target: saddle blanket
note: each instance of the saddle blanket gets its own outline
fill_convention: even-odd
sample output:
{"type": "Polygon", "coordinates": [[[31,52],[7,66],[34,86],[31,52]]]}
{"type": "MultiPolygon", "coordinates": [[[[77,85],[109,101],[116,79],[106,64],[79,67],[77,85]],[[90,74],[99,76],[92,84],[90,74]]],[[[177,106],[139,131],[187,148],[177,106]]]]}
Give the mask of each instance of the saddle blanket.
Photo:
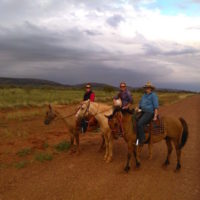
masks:
{"type": "Polygon", "coordinates": [[[155,121],[152,120],[149,124],[148,123],[145,127],[145,132],[150,132],[148,133],[156,135],[159,134],[164,134],[165,129],[164,126],[164,122],[162,118],[159,118],[155,121]]]}

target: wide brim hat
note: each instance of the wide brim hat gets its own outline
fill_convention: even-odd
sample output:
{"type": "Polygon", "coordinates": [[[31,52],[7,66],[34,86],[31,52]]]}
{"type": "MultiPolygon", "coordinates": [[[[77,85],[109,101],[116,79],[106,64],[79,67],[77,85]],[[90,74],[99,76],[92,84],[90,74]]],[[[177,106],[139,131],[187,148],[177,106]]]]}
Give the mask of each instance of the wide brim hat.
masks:
{"type": "Polygon", "coordinates": [[[146,83],[143,87],[144,88],[148,88],[155,89],[155,87],[150,81],[146,83]]]}

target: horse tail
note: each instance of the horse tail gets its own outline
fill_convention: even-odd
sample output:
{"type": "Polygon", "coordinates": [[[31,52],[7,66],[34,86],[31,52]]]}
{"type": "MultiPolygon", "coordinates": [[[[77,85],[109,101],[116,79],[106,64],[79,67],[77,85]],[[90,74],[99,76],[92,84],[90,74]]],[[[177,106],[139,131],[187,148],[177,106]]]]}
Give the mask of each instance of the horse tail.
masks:
{"type": "Polygon", "coordinates": [[[179,118],[180,121],[182,125],[183,129],[182,135],[181,142],[179,147],[180,149],[183,148],[187,141],[188,137],[188,126],[186,122],[183,118],[179,118]]]}

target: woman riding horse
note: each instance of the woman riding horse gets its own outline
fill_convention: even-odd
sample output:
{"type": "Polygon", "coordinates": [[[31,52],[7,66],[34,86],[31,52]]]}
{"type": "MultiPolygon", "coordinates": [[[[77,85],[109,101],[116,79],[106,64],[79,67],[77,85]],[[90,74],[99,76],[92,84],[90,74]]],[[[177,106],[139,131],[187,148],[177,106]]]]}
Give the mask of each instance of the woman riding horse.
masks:
{"type": "Polygon", "coordinates": [[[144,126],[149,123],[152,119],[155,121],[157,120],[158,112],[158,105],[159,107],[158,99],[157,95],[153,91],[155,87],[150,83],[152,82],[147,82],[144,86],[145,93],[142,97],[139,104],[139,107],[142,111],[142,115],[139,119],[137,123],[137,131],[139,142],[141,145],[145,142],[145,137],[144,126]]]}

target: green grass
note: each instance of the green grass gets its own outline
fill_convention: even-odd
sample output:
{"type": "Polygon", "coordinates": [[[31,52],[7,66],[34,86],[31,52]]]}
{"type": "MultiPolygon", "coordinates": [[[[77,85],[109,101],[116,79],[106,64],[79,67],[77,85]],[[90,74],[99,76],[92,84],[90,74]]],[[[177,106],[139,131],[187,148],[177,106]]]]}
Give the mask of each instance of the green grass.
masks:
{"type": "MultiPolygon", "coordinates": [[[[26,107],[31,106],[37,106],[41,107],[50,103],[55,104],[66,104],[77,103],[81,101],[83,97],[84,91],[85,90],[77,89],[43,88],[0,88],[0,108],[26,107]]],[[[177,99],[185,98],[187,96],[192,94],[190,93],[180,93],[168,92],[162,93],[158,93],[158,94],[162,103],[168,101],[173,101],[177,99]]],[[[116,95],[117,91],[112,91],[108,92],[102,89],[103,90],[94,90],[96,97],[96,101],[112,103],[112,98],[116,95]]],[[[36,116],[40,114],[40,112],[36,111],[33,113],[23,113],[25,114],[17,113],[14,115],[11,114],[6,118],[11,119],[17,119],[17,118],[22,120],[32,115],[36,116]]],[[[132,92],[135,103],[139,103],[138,102],[142,95],[142,92],[132,92]]]]}
{"type": "Polygon", "coordinates": [[[70,143],[66,141],[63,141],[61,142],[56,145],[55,144],[55,149],[58,151],[68,151],[70,147],[70,143]]]}
{"type": "Polygon", "coordinates": [[[17,154],[19,157],[23,157],[27,155],[30,155],[32,151],[32,149],[30,148],[25,148],[17,152],[17,154]]]}
{"type": "Polygon", "coordinates": [[[51,161],[53,158],[53,156],[51,154],[47,153],[39,153],[35,155],[35,160],[41,162],[47,161],[51,161]]]}
{"type": "Polygon", "coordinates": [[[21,162],[14,163],[14,167],[18,169],[21,169],[26,167],[28,163],[28,161],[19,161],[21,162]]]}
{"type": "MultiPolygon", "coordinates": [[[[48,105],[49,103],[60,104],[67,104],[80,102],[83,98],[84,90],[79,90],[65,89],[67,90],[59,89],[34,89],[12,88],[3,88],[5,89],[0,89],[0,108],[24,107],[29,106],[39,106],[48,105]]],[[[103,101],[108,99],[109,98],[111,99],[114,94],[113,92],[109,93],[104,91],[98,91],[100,90],[96,91],[95,90],[96,96],[96,100],[103,101]]],[[[8,116],[11,118],[14,116],[8,116]]],[[[18,117],[19,116],[15,116],[14,118],[18,117]]],[[[19,117],[24,117],[20,115],[19,117]]]]}

